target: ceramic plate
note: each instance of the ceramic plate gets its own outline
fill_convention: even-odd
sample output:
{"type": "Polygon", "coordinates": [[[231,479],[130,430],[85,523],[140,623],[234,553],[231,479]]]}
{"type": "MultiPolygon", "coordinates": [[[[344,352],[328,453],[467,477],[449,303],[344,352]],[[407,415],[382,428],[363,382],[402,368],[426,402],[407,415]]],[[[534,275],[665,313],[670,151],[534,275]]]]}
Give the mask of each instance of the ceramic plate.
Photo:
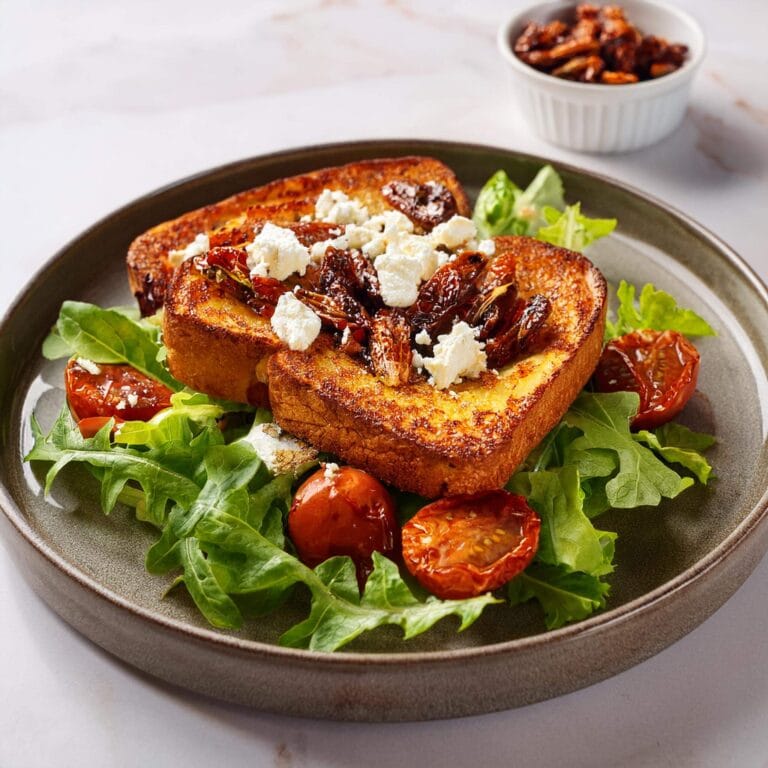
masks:
{"type": "Polygon", "coordinates": [[[24,465],[21,458],[30,445],[29,417],[34,407],[45,425],[61,405],[62,362],[43,362],[39,348],[65,298],[110,305],[130,302],[123,259],[130,240],[150,226],[243,189],[307,170],[368,158],[412,154],[434,154],[454,169],[472,196],[497,168],[505,168],[521,186],[547,161],[494,148],[449,143],[388,141],[315,147],[254,158],[207,172],[152,193],[107,217],[59,252],[32,281],[4,319],[0,341],[0,427],[2,431],[2,529],[15,560],[40,596],[67,621],[100,646],[137,667],[173,683],[214,696],[277,712],[339,719],[390,720],[442,718],[486,712],[534,702],[594,683],[645,659],[684,635],[720,606],[746,578],[768,547],[766,439],[768,306],[765,288],[729,248],[691,220],[626,186],[559,164],[569,201],[581,200],[589,216],[618,216],[618,232],[593,246],[589,253],[613,285],[622,277],[634,283],[654,282],[709,319],[720,335],[701,340],[700,390],[683,415],[691,426],[714,431],[719,441],[711,456],[718,479],[706,488],[696,487],[658,508],[606,513],[600,527],[619,532],[610,608],[580,623],[547,633],[536,606],[490,608],[468,631],[458,634],[452,619],[406,644],[395,629],[370,634],[345,651],[333,655],[280,648],[276,638],[307,609],[298,603],[237,633],[216,632],[205,624],[181,589],[162,599],[167,581],[146,574],[142,561],[154,533],[131,520],[127,511],[102,516],[91,477],[71,466],[45,500],[40,489],[41,468],[24,465]]]}

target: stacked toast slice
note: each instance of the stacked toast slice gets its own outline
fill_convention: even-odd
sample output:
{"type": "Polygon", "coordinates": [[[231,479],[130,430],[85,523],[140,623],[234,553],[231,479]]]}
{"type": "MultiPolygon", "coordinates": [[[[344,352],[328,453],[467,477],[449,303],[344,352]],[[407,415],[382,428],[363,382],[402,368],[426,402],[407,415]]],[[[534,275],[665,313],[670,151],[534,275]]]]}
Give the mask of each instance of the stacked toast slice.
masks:
{"type": "Polygon", "coordinates": [[[392,208],[382,188],[395,180],[419,184],[435,181],[451,191],[459,215],[469,213],[467,198],[451,170],[432,158],[400,158],[357,163],[279,181],[238,195],[156,227],[135,240],[127,257],[132,288],[139,294],[160,284],[167,287],[148,303],[164,304],[164,335],[171,372],[189,387],[234,401],[271,405],[276,422],[289,432],[402,489],[433,497],[500,487],[532,449],[558,421],[589,378],[601,353],[606,307],[606,284],[601,274],[584,256],[525,237],[496,237],[494,259],[512,258],[519,297],[545,296],[550,309],[534,347],[497,370],[488,370],[445,389],[438,389],[422,375],[394,387],[372,373],[365,359],[340,350],[338,334],[322,332],[306,351],[290,350],[271,329],[270,321],[205,272],[194,258],[175,266],[171,255],[205,232],[211,245],[240,247],[267,222],[291,228],[307,246],[334,234],[331,224],[309,220],[324,189],[340,190],[364,204],[372,215],[392,208]]]}

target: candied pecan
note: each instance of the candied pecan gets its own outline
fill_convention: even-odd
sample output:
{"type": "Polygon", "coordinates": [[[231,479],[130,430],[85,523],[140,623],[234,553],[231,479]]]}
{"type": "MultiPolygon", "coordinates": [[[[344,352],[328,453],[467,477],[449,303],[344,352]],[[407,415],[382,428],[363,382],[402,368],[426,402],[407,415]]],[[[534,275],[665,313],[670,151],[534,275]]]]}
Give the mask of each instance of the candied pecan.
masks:
{"type": "Polygon", "coordinates": [[[388,183],[381,190],[384,197],[394,208],[405,214],[408,218],[427,232],[431,231],[436,225],[446,221],[456,214],[458,209],[456,201],[450,190],[442,184],[432,181],[421,184],[400,180],[388,183]]]}
{"type": "Polygon", "coordinates": [[[576,8],[575,12],[577,21],[586,20],[595,20],[598,18],[600,10],[598,6],[588,3],[581,3],[576,8]]]}
{"type": "Polygon", "coordinates": [[[531,348],[535,343],[539,333],[549,315],[551,308],[549,300],[542,295],[537,294],[527,300],[519,299],[510,313],[510,322],[506,323],[506,328],[487,340],[485,348],[488,366],[497,369],[507,364],[519,354],[531,348]]]}
{"type": "Polygon", "coordinates": [[[594,82],[602,71],[604,67],[603,61],[599,56],[594,55],[590,56],[578,56],[571,59],[550,73],[554,76],[566,79],[580,80],[587,82],[594,82]]]}
{"type": "Polygon", "coordinates": [[[638,76],[631,73],[628,73],[612,71],[603,71],[600,76],[600,82],[604,84],[618,85],[634,83],[638,82],[638,76]]]}
{"type": "MultiPolygon", "coordinates": [[[[315,292],[298,286],[294,291],[297,298],[317,313],[325,325],[329,326],[341,331],[348,327],[353,331],[367,331],[370,327],[370,316],[363,306],[350,295],[330,296],[315,292]]],[[[360,341],[359,334],[355,337],[360,341]]]]}
{"type": "Polygon", "coordinates": [[[651,78],[657,78],[669,74],[678,68],[676,65],[669,62],[657,62],[650,65],[649,72],[651,78]]]}
{"type": "Polygon", "coordinates": [[[424,329],[433,338],[440,333],[448,330],[453,319],[465,311],[478,293],[475,281],[487,262],[487,257],[479,252],[465,251],[436,271],[432,277],[421,287],[415,303],[406,311],[414,329],[424,329]]]}
{"type": "Polygon", "coordinates": [[[372,319],[369,343],[369,350],[371,365],[374,374],[386,384],[392,386],[397,386],[409,383],[412,371],[411,332],[410,324],[402,312],[382,310],[372,319]]]}

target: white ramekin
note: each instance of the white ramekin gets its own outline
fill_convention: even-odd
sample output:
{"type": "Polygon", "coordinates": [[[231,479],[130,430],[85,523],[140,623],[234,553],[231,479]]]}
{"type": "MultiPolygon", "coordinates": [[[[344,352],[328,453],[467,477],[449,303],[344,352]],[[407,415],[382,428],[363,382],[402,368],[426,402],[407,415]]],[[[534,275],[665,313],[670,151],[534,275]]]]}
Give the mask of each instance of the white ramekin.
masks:
{"type": "Polygon", "coordinates": [[[619,4],[625,9],[628,20],[646,34],[665,38],[671,43],[684,43],[690,51],[683,66],[675,72],[657,79],[626,85],[599,85],[564,80],[541,72],[527,65],[514,54],[511,46],[529,21],[544,22],[566,17],[576,3],[555,1],[531,6],[517,13],[500,27],[497,37],[498,46],[511,74],[513,91],[522,112],[537,133],[549,142],[570,149],[587,152],[608,153],[634,150],[657,142],[678,126],[684,115],[693,78],[704,56],[705,44],[703,32],[695,20],[677,8],[646,0],[624,0],[619,4]]]}

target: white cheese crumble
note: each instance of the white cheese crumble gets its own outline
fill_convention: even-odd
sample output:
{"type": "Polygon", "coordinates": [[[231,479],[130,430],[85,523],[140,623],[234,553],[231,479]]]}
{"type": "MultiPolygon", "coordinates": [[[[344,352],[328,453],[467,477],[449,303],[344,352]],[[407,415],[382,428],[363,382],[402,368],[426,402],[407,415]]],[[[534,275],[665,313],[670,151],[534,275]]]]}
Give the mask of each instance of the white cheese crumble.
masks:
{"type": "Polygon", "coordinates": [[[271,322],[271,326],[276,335],[292,350],[305,351],[319,335],[321,328],[321,321],[319,316],[310,308],[304,304],[291,291],[280,295],[271,322]]]}
{"type": "Polygon", "coordinates": [[[309,250],[300,243],[296,235],[292,230],[274,225],[269,221],[245,249],[248,255],[246,262],[252,276],[271,277],[281,281],[293,274],[304,275],[311,259],[309,250]]]}
{"type": "Polygon", "coordinates": [[[294,473],[307,463],[314,461],[317,455],[317,451],[305,443],[291,436],[282,434],[282,430],[276,423],[265,423],[254,426],[246,437],[241,439],[251,444],[258,455],[270,471],[274,474],[281,474],[294,473]]]}
{"type": "Polygon", "coordinates": [[[423,367],[431,374],[430,383],[439,389],[448,389],[452,384],[461,382],[463,378],[477,378],[487,367],[484,343],[477,340],[476,335],[477,331],[473,329],[463,320],[454,325],[449,334],[438,335],[438,342],[433,349],[433,357],[423,357],[423,367]]]}
{"type": "Polygon", "coordinates": [[[416,301],[424,268],[422,261],[417,257],[389,248],[385,253],[377,257],[374,264],[378,275],[383,303],[391,307],[408,307],[416,301]]]}
{"type": "Polygon", "coordinates": [[[324,470],[323,475],[325,479],[329,480],[333,480],[340,468],[338,464],[333,462],[329,462],[324,464],[324,470]]]}
{"type": "Polygon", "coordinates": [[[203,233],[197,234],[194,240],[182,249],[176,250],[171,250],[168,255],[169,261],[174,267],[191,258],[202,255],[210,249],[210,243],[208,235],[203,233]]]}
{"type": "Polygon", "coordinates": [[[77,365],[89,373],[93,375],[99,375],[101,372],[101,368],[97,364],[90,360],[86,358],[82,357],[77,357],[75,361],[77,365]]]}
{"type": "Polygon", "coordinates": [[[137,393],[133,392],[126,393],[126,399],[128,403],[131,407],[136,407],[138,403],[139,398],[137,393]]]}
{"type": "Polygon", "coordinates": [[[495,255],[495,242],[491,239],[484,239],[479,242],[477,246],[477,250],[489,257],[495,255]]]}
{"type": "Polygon", "coordinates": [[[315,218],[320,221],[339,224],[361,224],[369,219],[368,209],[358,201],[350,198],[343,191],[324,189],[318,198],[315,205],[315,218]]]}
{"type": "Polygon", "coordinates": [[[424,345],[429,345],[433,342],[428,332],[424,329],[422,329],[415,335],[414,340],[417,344],[424,345]]]}
{"type": "Polygon", "coordinates": [[[436,226],[430,234],[430,238],[434,246],[443,245],[452,250],[454,250],[472,241],[476,238],[477,232],[476,228],[472,220],[462,216],[455,215],[447,221],[436,226]]]}

